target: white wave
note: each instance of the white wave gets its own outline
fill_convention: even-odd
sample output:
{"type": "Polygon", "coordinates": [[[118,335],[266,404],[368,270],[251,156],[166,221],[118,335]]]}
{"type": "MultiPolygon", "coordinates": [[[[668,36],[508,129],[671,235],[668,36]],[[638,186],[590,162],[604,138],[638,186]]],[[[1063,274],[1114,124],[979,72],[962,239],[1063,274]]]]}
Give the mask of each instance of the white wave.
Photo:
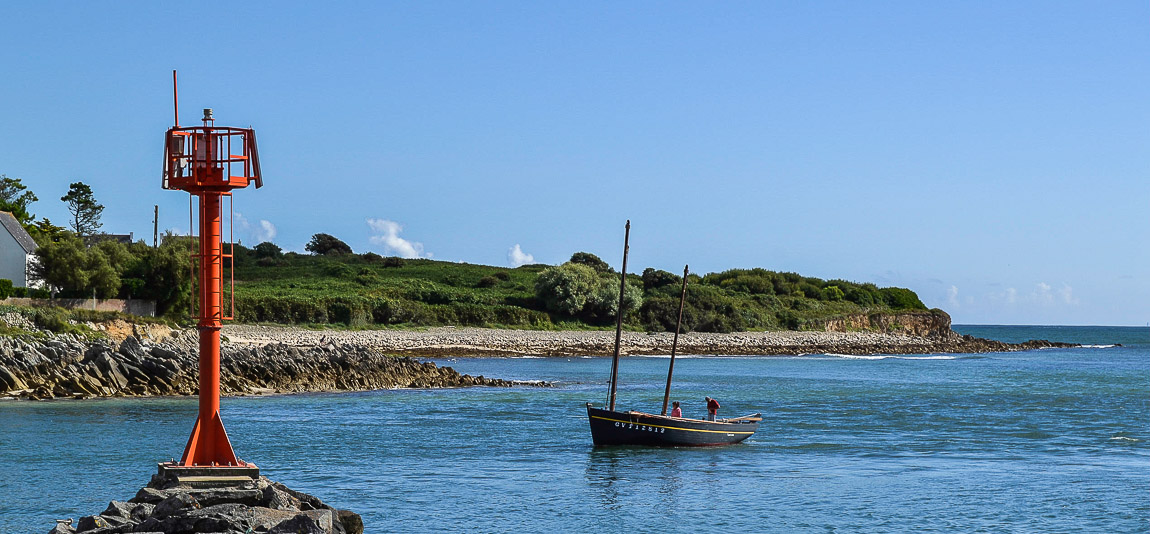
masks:
{"type": "Polygon", "coordinates": [[[829,353],[825,353],[826,356],[850,359],[873,360],[880,360],[889,358],[892,356],[882,355],[853,355],[845,354],[829,353]]]}
{"type": "Polygon", "coordinates": [[[874,360],[896,359],[907,360],[953,360],[958,358],[953,355],[939,355],[917,356],[878,355],[855,355],[831,353],[826,353],[825,356],[835,357],[849,359],[874,360]]]}
{"type": "MultiPolygon", "coordinates": [[[[676,354],[676,359],[737,359],[756,358],[756,356],[724,355],[726,356],[712,355],[708,355],[676,354]]],[[[644,358],[669,359],[670,355],[629,355],[628,358],[644,358]]]]}
{"type": "Polygon", "coordinates": [[[1111,344],[1099,344],[1097,345],[1081,345],[1081,348],[1096,348],[1100,349],[1109,348],[1115,347],[1117,345],[1111,344]]]}
{"type": "Polygon", "coordinates": [[[1136,442],[1141,441],[1139,439],[1122,436],[1116,436],[1109,439],[1114,440],[1120,440],[1136,442]]]}

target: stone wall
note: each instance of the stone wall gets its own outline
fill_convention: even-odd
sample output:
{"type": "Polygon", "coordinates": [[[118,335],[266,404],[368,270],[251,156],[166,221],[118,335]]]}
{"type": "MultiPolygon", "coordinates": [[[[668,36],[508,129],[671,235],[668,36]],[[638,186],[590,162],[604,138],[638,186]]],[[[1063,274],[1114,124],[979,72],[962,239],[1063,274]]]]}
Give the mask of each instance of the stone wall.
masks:
{"type": "Polygon", "coordinates": [[[156,310],[156,302],[151,300],[131,299],[47,299],[15,298],[11,297],[0,301],[0,304],[31,307],[45,307],[54,306],[69,309],[85,309],[99,311],[115,311],[140,316],[154,317],[156,310]]]}

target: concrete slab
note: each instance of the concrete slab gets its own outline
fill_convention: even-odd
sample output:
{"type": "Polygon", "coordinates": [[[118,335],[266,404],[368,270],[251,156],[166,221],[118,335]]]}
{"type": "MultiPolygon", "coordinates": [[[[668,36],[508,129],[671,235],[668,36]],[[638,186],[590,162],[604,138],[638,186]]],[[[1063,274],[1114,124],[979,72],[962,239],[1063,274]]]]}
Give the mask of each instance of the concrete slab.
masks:
{"type": "Polygon", "coordinates": [[[195,466],[191,467],[181,466],[170,463],[160,463],[158,467],[159,478],[174,480],[179,484],[197,488],[236,487],[248,484],[260,478],[260,472],[257,466],[250,464],[243,466],[195,466]]]}

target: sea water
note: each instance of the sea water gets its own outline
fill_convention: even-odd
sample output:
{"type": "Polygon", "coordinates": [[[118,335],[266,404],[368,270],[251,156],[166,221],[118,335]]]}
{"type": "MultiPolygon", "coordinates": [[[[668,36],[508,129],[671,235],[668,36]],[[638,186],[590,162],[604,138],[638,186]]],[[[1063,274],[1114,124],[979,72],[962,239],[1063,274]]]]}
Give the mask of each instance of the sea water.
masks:
{"type": "MultiPolygon", "coordinates": [[[[681,401],[686,416],[702,416],[705,394],[721,400],[720,416],[763,413],[761,430],[741,445],[703,449],[592,448],[584,404],[605,402],[608,357],[436,359],[465,373],[520,380],[547,380],[556,388],[479,388],[224,398],[221,412],[236,452],[273,479],[362,515],[368,532],[1128,532],[1150,532],[1150,328],[968,326],[958,332],[1009,341],[1044,339],[1082,343],[1088,347],[974,355],[850,356],[815,354],[794,357],[688,356],[676,360],[672,399],[681,401]]],[[[0,403],[0,533],[46,533],[58,519],[98,513],[112,500],[130,499],[162,462],[180,456],[198,409],[194,397],[0,403]]],[[[658,412],[661,408],[668,358],[631,356],[621,361],[618,408],[658,412]]]]}

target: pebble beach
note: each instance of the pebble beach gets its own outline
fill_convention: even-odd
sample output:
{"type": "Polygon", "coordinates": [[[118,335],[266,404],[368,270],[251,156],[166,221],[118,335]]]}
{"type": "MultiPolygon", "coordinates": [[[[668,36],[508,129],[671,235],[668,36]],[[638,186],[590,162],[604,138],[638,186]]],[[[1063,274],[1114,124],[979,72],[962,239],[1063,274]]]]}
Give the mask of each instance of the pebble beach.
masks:
{"type": "MultiPolygon", "coordinates": [[[[292,346],[357,345],[388,353],[424,356],[530,356],[610,355],[614,349],[615,331],[548,331],[439,327],[420,330],[400,329],[378,330],[315,330],[284,326],[226,325],[222,333],[230,343],[260,345],[277,343],[292,346]]],[[[1009,344],[962,336],[952,332],[939,336],[919,336],[865,331],[849,332],[772,331],[723,334],[688,332],[679,336],[677,352],[681,354],[772,355],[794,355],[816,353],[866,354],[897,354],[958,353],[1024,350],[1052,345],[1045,342],[1009,344]]],[[[674,333],[622,332],[621,353],[633,355],[670,354],[674,333]]]]}

